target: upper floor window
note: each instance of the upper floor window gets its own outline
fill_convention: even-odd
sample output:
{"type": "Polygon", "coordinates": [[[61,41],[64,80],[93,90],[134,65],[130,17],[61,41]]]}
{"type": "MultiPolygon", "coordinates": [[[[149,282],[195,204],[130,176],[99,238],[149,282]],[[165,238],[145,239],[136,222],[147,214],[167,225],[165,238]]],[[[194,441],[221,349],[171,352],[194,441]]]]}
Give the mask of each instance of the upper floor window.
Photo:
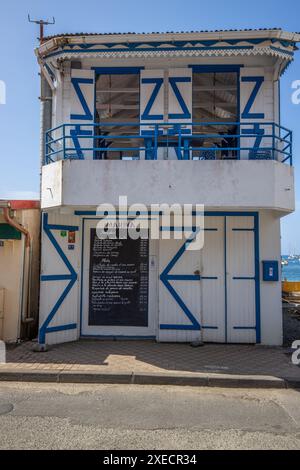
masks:
{"type": "Polygon", "coordinates": [[[110,123],[117,122],[131,122],[135,123],[139,121],[139,74],[101,74],[96,77],[96,110],[99,123],[104,122],[110,123]]]}
{"type": "Polygon", "coordinates": [[[211,73],[193,73],[193,122],[238,122],[238,74],[234,72],[225,73],[217,72],[211,73]]]}
{"type": "Polygon", "coordinates": [[[115,159],[126,158],[135,156],[136,152],[130,151],[130,147],[133,146],[132,140],[126,139],[125,135],[138,134],[140,96],[139,83],[140,78],[138,73],[128,74],[124,73],[110,74],[105,73],[96,76],[96,121],[100,125],[96,129],[96,133],[101,134],[106,139],[98,139],[97,146],[99,148],[108,147],[112,150],[106,151],[100,151],[96,152],[96,158],[115,159]],[[112,124],[121,122],[130,124],[125,126],[115,126],[112,124]],[[124,148],[128,148],[127,152],[115,150],[113,148],[124,148]],[[124,138],[113,139],[116,135],[120,136],[124,135],[124,138]],[[104,127],[103,124],[110,124],[104,127]]]}
{"type": "Polygon", "coordinates": [[[201,141],[201,146],[205,148],[220,148],[220,152],[216,152],[224,158],[237,158],[237,150],[229,151],[222,151],[223,148],[237,147],[237,139],[233,137],[237,133],[238,127],[232,124],[239,122],[238,95],[238,72],[210,72],[206,73],[196,72],[193,75],[193,123],[201,123],[193,128],[193,132],[196,133],[212,135],[212,137],[204,137],[201,141]],[[202,123],[213,123],[207,126],[201,126],[202,123]],[[223,123],[214,126],[214,123],[223,123]]]}

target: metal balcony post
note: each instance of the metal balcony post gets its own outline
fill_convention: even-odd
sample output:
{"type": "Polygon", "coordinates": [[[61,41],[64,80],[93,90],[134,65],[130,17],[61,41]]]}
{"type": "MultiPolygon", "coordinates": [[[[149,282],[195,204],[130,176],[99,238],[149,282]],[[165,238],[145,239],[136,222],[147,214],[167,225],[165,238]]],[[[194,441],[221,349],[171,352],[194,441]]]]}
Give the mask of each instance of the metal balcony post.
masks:
{"type": "Polygon", "coordinates": [[[183,159],[185,160],[189,160],[189,139],[187,138],[186,137],[183,141],[183,148],[184,146],[183,153],[183,159]]]}
{"type": "Polygon", "coordinates": [[[155,160],[157,160],[157,154],[158,138],[158,124],[155,124],[154,135],[154,141],[153,158],[155,160]]]}
{"type": "Polygon", "coordinates": [[[48,154],[48,131],[46,131],[45,136],[45,151],[44,160],[44,164],[48,164],[49,157],[48,154]]]}
{"type": "Polygon", "coordinates": [[[63,124],[63,159],[67,158],[66,157],[65,152],[66,148],[65,141],[65,124],[63,124]]]}

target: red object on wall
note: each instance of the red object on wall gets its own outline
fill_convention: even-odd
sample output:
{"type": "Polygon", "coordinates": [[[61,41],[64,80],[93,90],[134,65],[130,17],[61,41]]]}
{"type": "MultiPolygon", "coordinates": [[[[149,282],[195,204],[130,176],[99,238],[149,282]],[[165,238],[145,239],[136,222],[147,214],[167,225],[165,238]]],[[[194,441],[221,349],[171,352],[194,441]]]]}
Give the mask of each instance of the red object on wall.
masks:
{"type": "Polygon", "coordinates": [[[9,200],[10,205],[11,209],[15,210],[36,209],[40,209],[40,201],[38,200],[9,200]]]}

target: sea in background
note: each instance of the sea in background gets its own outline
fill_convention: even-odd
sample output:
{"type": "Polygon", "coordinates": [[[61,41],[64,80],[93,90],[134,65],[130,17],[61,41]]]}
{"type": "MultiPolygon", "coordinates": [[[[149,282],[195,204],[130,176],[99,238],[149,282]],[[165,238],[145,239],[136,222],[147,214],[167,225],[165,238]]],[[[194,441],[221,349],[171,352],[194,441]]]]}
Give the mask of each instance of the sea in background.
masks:
{"type": "Polygon", "coordinates": [[[282,258],[283,259],[288,261],[288,265],[283,265],[282,268],[282,280],[295,281],[300,281],[300,259],[296,258],[292,259],[288,259],[288,255],[283,255],[282,258]]]}

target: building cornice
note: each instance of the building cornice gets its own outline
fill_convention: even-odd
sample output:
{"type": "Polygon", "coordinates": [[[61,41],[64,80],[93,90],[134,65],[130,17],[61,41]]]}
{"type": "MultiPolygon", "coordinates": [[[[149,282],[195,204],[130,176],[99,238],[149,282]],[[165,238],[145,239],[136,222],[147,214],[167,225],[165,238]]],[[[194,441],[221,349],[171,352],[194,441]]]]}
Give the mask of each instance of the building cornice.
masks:
{"type": "Polygon", "coordinates": [[[168,33],[118,34],[80,34],[60,35],[47,38],[36,51],[39,57],[45,57],[51,54],[60,52],[65,49],[77,50],[106,49],[123,48],[129,50],[135,50],[141,48],[154,48],[171,47],[175,48],[198,47],[230,47],[246,45],[251,45],[255,46],[259,45],[276,44],[281,48],[287,49],[293,52],[296,48],[296,43],[300,41],[300,34],[296,33],[290,33],[275,29],[268,30],[221,31],[209,32],[168,33]]]}

